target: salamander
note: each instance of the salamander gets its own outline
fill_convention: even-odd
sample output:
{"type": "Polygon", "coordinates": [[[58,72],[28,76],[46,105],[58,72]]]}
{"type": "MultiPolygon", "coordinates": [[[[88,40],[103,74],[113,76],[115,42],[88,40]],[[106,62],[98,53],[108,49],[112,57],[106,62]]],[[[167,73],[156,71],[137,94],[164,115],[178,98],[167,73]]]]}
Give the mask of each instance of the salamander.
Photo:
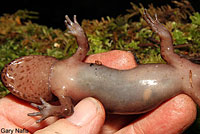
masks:
{"type": "Polygon", "coordinates": [[[13,61],[4,67],[1,74],[1,79],[3,83],[12,94],[27,101],[32,102],[31,105],[39,109],[39,112],[31,113],[27,114],[30,116],[42,116],[37,122],[41,122],[48,117],[53,116],[63,117],[70,116],[73,112],[74,104],[87,97],[94,97],[101,101],[108,113],[119,114],[141,114],[153,110],[165,101],[179,94],[183,93],[188,95],[200,106],[200,66],[191,62],[184,58],[182,58],[174,52],[172,35],[158,20],[156,15],[154,20],[145,9],[143,17],[154,32],[158,34],[160,39],[161,55],[167,64],[142,64],[132,69],[124,70],[119,70],[103,66],[102,64],[89,64],[83,62],[89,49],[88,39],[84,31],[78,23],[75,15],[74,18],[74,22],[70,20],[68,16],[66,16],[65,24],[69,31],[76,39],[78,44],[78,48],[75,54],[67,59],[59,60],[49,56],[33,55],[21,57],[13,61]],[[56,96],[61,104],[57,105],[50,104],[49,101],[53,100],[54,96],[56,96]]]}

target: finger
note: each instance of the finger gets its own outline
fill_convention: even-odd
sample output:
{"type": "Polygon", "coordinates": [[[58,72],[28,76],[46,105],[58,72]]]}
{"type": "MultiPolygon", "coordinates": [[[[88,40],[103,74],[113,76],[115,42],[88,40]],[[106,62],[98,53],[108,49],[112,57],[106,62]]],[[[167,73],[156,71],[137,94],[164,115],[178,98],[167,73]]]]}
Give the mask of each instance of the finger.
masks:
{"type": "Polygon", "coordinates": [[[136,61],[132,53],[130,52],[118,50],[115,50],[111,51],[103,53],[90,55],[86,58],[85,62],[88,63],[95,63],[95,61],[100,61],[103,65],[108,67],[117,69],[121,70],[125,70],[133,68],[137,66],[137,65],[136,61]]]}
{"type": "Polygon", "coordinates": [[[167,134],[176,133],[180,133],[186,129],[186,128],[192,124],[196,117],[196,106],[192,99],[186,95],[182,94],[179,95],[171,99],[152,112],[143,117],[124,128],[118,131],[116,134],[134,133],[153,134],[158,134],[163,133],[167,134]]]}
{"type": "Polygon", "coordinates": [[[90,97],[81,101],[75,106],[73,115],[65,119],[61,119],[45,128],[36,132],[41,134],[44,133],[67,133],[65,132],[72,134],[78,133],[85,134],[91,133],[92,134],[98,134],[104,122],[105,116],[105,112],[103,107],[101,103],[95,99],[90,97]]]}
{"type": "Polygon", "coordinates": [[[26,115],[29,113],[36,112],[38,111],[34,108],[30,106],[30,104],[22,100],[17,98],[14,96],[10,94],[0,100],[0,108],[1,106],[0,113],[0,124],[1,128],[15,129],[16,128],[24,128],[28,130],[28,131],[32,133],[39,129],[40,129],[47,126],[48,125],[53,123],[58,118],[52,117],[39,124],[36,123],[35,120],[41,118],[39,117],[31,117],[26,115]],[[15,112],[10,112],[10,111],[14,111],[15,112]]]}
{"type": "Polygon", "coordinates": [[[106,116],[106,120],[101,130],[100,134],[112,134],[116,132],[120,129],[129,124],[139,116],[137,115],[119,115],[109,114],[106,116]]]}
{"type": "MultiPolygon", "coordinates": [[[[98,61],[102,63],[103,65],[108,67],[122,70],[129,69],[133,68],[137,66],[137,64],[134,57],[132,53],[125,51],[118,50],[115,50],[111,51],[103,53],[90,55],[86,58],[85,62],[88,63],[95,63],[95,61],[98,61]]],[[[121,128],[129,123],[133,120],[134,116],[130,116],[114,115],[107,115],[105,124],[104,125],[101,131],[101,134],[107,133],[105,134],[111,134],[117,131],[121,128]]]]}
{"type": "MultiPolygon", "coordinates": [[[[95,61],[99,61],[100,62],[105,66],[112,68],[124,70],[133,68],[137,66],[137,64],[134,57],[132,53],[125,51],[118,50],[114,50],[112,51],[111,51],[103,53],[90,55],[86,58],[85,62],[90,63],[95,63],[95,61]]],[[[117,131],[121,128],[129,123],[133,120],[134,116],[130,116],[114,115],[109,115],[106,117],[106,121],[101,131],[101,133],[111,134],[117,131]]]]}

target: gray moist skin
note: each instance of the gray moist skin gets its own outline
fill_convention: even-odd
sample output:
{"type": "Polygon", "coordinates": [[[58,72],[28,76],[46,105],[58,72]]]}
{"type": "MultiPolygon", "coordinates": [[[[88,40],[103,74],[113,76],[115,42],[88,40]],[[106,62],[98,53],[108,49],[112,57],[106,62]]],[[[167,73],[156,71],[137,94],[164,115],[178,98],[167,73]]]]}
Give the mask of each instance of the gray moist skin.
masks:
{"type": "Polygon", "coordinates": [[[2,81],[12,94],[27,101],[32,102],[32,106],[36,107],[41,111],[27,114],[30,116],[42,116],[37,122],[40,122],[50,116],[66,117],[73,114],[73,105],[72,100],[76,103],[84,98],[91,96],[96,98],[101,101],[108,112],[118,114],[137,114],[144,113],[156,108],[158,106],[163,102],[179,94],[184,93],[188,95],[200,106],[200,66],[189,61],[181,57],[174,53],[172,37],[169,31],[159,22],[157,18],[154,21],[145,9],[144,14],[144,18],[151,28],[155,32],[159,35],[161,42],[161,55],[168,64],[149,64],[139,65],[135,68],[128,70],[118,70],[109,68],[102,65],[92,64],[88,64],[83,62],[89,49],[88,41],[86,35],[74,16],[74,22],[71,21],[67,15],[65,23],[69,31],[69,33],[76,37],[77,42],[79,46],[75,54],[71,57],[67,59],[61,60],[46,56],[27,56],[17,59],[6,65],[1,74],[2,81]],[[49,104],[48,101],[53,101],[53,94],[59,99],[60,105],[57,106],[49,104]],[[40,105],[34,103],[36,103],[43,103],[40,105]]]}

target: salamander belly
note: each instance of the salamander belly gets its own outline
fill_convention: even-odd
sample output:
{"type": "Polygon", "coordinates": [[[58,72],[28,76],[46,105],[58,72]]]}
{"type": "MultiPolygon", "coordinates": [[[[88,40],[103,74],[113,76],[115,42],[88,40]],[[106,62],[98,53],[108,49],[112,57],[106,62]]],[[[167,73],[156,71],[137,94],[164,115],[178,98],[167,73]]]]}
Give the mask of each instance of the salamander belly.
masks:
{"type": "Polygon", "coordinates": [[[179,81],[172,76],[176,75],[176,71],[168,65],[158,64],[153,64],[149,66],[139,65],[141,66],[131,70],[121,71],[112,69],[101,66],[94,65],[87,68],[88,70],[84,72],[80,70],[79,77],[85,79],[79,79],[77,84],[81,90],[84,90],[86,96],[92,96],[100,100],[108,111],[110,112],[122,114],[134,114],[146,112],[156,107],[164,101],[174,96],[180,92],[180,87],[177,86],[182,84],[177,84],[179,81]],[[163,68],[167,68],[166,70],[163,68]]]}

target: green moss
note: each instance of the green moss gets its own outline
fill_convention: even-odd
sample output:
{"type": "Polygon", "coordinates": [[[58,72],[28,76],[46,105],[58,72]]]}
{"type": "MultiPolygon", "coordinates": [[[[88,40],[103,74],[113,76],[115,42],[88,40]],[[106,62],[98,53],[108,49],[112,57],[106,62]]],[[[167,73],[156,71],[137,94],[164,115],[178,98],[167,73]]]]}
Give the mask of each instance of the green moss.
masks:
{"type": "Polygon", "coordinates": [[[200,13],[196,12],[196,14],[195,12],[193,16],[190,16],[190,18],[193,24],[198,25],[200,25],[200,13]]]}
{"type": "MultiPolygon", "coordinates": [[[[24,10],[20,10],[13,14],[4,14],[4,15],[0,17],[0,69],[1,71],[4,66],[4,65],[17,58],[22,56],[29,55],[47,55],[55,57],[60,59],[66,57],[70,56],[75,51],[75,48],[71,45],[76,43],[75,42],[74,38],[70,35],[64,35],[64,32],[59,29],[54,29],[44,26],[32,23],[29,19],[37,19],[37,15],[38,13],[30,11],[24,10]],[[71,51],[72,48],[74,51],[71,51]]],[[[3,96],[8,93],[8,92],[1,82],[0,83],[0,97],[3,96]]]]}

